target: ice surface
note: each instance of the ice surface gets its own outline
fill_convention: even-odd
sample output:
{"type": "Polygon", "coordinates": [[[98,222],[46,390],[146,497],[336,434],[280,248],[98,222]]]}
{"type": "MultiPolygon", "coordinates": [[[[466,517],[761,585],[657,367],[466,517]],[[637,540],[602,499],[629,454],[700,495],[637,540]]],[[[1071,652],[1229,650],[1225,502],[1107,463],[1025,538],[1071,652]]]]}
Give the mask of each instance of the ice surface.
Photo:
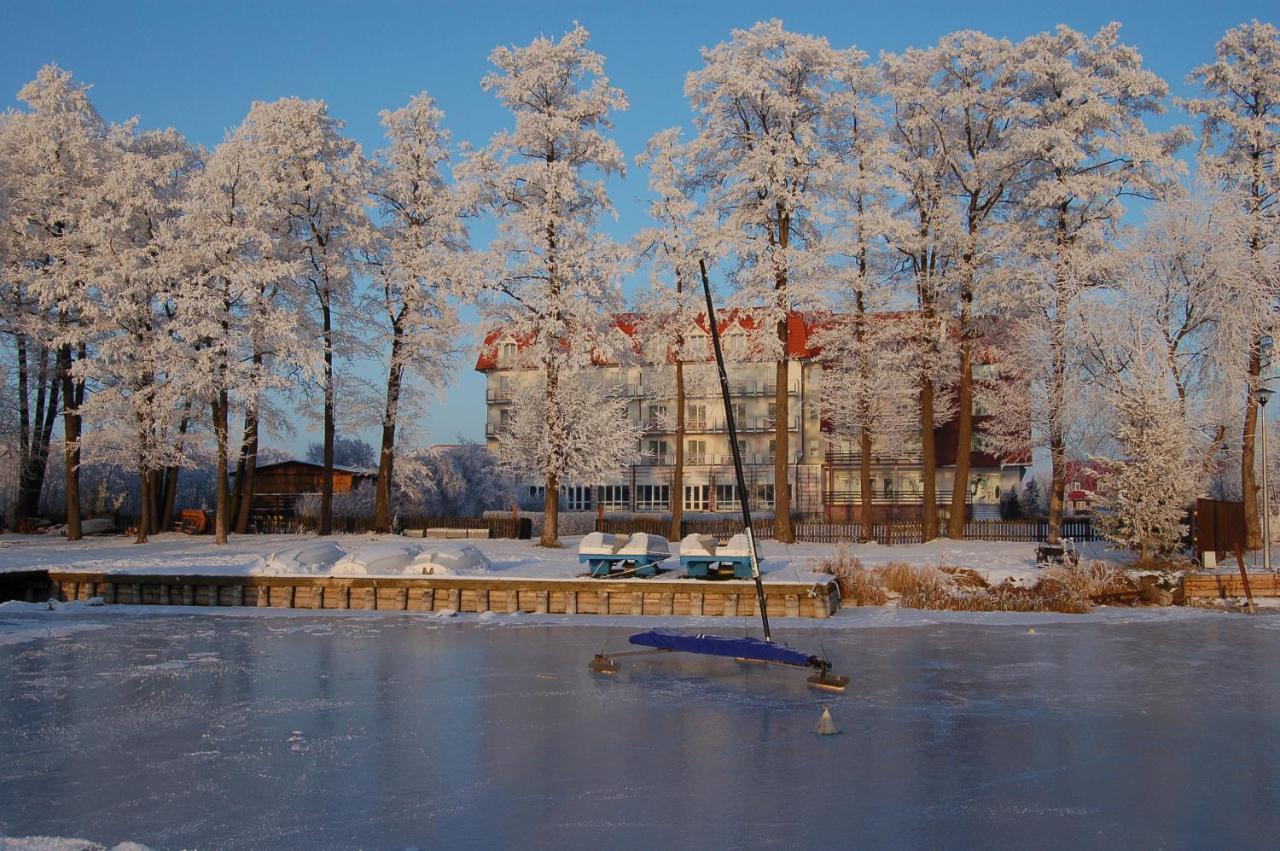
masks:
{"type": "MultiPolygon", "coordinates": [[[[823,648],[852,683],[845,695],[811,693],[799,673],[686,656],[624,658],[616,678],[595,678],[585,668],[592,653],[626,648],[625,618],[602,627],[549,625],[535,618],[288,612],[237,608],[195,615],[164,607],[68,607],[56,612],[0,608],[0,635],[22,620],[52,629],[67,621],[91,623],[93,632],[29,634],[0,650],[0,834],[82,836],[107,846],[130,839],[156,848],[539,847],[1272,847],[1280,825],[1280,617],[1104,610],[1089,616],[984,615],[864,609],[821,621],[775,623],[776,636],[799,648],[823,648]],[[829,705],[840,736],[811,735],[824,705],[829,705]]],[[[745,630],[749,620],[702,619],[690,629],[745,630]]]]}

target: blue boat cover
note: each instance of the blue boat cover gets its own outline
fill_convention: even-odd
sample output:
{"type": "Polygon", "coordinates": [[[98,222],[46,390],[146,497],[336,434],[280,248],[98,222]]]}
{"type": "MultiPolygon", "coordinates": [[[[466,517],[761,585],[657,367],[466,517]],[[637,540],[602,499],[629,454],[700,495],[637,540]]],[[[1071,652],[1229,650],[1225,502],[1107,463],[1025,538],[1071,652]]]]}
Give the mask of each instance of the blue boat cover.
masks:
{"type": "Polygon", "coordinates": [[[748,659],[806,667],[812,666],[814,660],[812,656],[799,651],[751,637],[724,637],[698,634],[694,635],[666,630],[655,629],[634,634],[629,639],[631,644],[665,650],[748,659]]]}

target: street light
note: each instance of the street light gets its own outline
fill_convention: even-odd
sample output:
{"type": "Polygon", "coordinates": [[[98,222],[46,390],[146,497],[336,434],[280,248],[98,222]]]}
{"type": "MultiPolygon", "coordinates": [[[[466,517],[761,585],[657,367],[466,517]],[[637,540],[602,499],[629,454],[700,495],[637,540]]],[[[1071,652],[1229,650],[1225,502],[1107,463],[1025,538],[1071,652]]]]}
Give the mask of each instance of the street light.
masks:
{"type": "Polygon", "coordinates": [[[1257,391],[1257,397],[1259,402],[1262,422],[1261,447],[1262,455],[1263,523],[1263,560],[1264,570],[1269,572],[1271,568],[1271,560],[1270,556],[1271,538],[1269,530],[1269,521],[1270,515],[1269,504],[1268,463],[1266,438],[1267,426],[1265,407],[1274,391],[1263,385],[1257,391]]]}

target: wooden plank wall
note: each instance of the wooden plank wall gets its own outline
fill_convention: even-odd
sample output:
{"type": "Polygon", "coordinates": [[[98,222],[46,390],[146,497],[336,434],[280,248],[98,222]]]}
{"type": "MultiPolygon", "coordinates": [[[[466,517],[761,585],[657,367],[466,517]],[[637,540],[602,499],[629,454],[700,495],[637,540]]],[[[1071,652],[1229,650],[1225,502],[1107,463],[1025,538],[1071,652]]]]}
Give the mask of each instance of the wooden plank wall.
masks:
{"type": "MultiPolygon", "coordinates": [[[[409,611],[436,611],[667,616],[757,616],[755,586],[749,581],[644,580],[518,579],[460,577],[416,577],[180,576],[50,571],[55,597],[67,601],[100,597],[108,604],[218,606],[409,611]]],[[[826,618],[841,607],[836,583],[820,580],[813,583],[765,583],[769,616],[826,618]]]]}
{"type": "MultiPolygon", "coordinates": [[[[1183,584],[1185,596],[1189,598],[1213,599],[1226,598],[1243,598],[1245,594],[1243,581],[1238,572],[1229,574],[1189,574],[1184,577],[1183,584]]],[[[1280,597],[1280,577],[1272,573],[1248,573],[1249,583],[1253,597],[1280,597]]]]}

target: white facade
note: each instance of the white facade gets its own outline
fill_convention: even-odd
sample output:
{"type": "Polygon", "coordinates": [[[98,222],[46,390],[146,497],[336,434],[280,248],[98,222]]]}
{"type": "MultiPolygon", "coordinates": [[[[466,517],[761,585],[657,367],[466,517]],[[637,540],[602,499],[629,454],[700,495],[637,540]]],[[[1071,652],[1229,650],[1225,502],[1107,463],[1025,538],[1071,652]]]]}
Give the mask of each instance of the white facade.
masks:
{"type": "MultiPolygon", "coordinates": [[[[675,451],[676,408],[673,365],[599,365],[596,378],[627,400],[627,414],[642,430],[635,464],[620,470],[616,479],[596,487],[564,485],[564,506],[570,510],[668,512],[674,495],[689,512],[731,512],[739,510],[732,456],[720,388],[711,363],[685,363],[685,450],[682,494],[670,493],[675,451]]],[[[793,360],[789,366],[789,479],[794,513],[841,520],[842,507],[860,503],[856,444],[823,432],[820,411],[821,364],[815,360],[793,360]]],[[[737,433],[753,510],[773,509],[776,365],[772,362],[730,362],[727,366],[737,433]]],[[[493,449],[509,415],[515,388],[540,379],[540,372],[519,365],[515,340],[498,338],[477,368],[486,374],[486,438],[493,449]]],[[[921,503],[921,467],[918,451],[873,460],[873,501],[878,506],[918,507],[921,503]]],[[[970,500],[974,517],[997,517],[1000,495],[1020,481],[1023,466],[974,467],[970,479],[970,500]]],[[[940,504],[949,504],[954,468],[946,467],[936,471],[940,504]]],[[[532,508],[541,504],[542,483],[530,480],[522,485],[522,502],[532,508]]],[[[726,333],[726,351],[734,352],[736,334],[726,333]]]]}

